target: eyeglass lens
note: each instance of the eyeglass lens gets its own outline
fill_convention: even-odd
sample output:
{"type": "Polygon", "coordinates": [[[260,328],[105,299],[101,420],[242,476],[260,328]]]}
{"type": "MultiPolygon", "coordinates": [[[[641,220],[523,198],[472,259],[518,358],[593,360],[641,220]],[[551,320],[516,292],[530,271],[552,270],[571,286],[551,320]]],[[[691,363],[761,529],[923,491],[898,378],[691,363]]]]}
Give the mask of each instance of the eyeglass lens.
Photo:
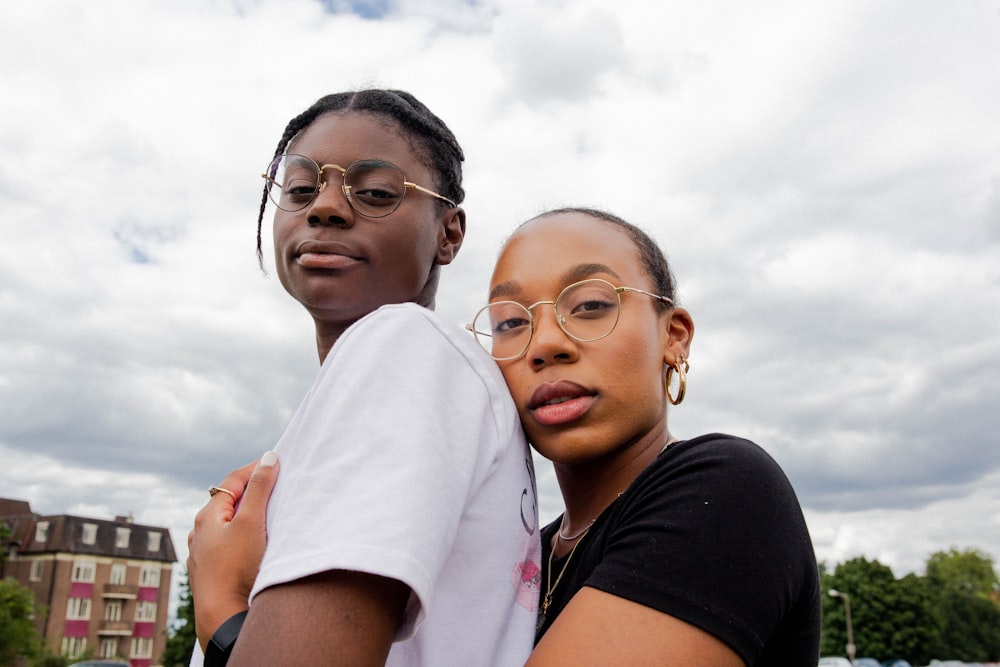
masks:
{"type": "MultiPolygon", "coordinates": [[[[612,285],[600,279],[590,279],[570,285],[559,295],[555,303],[555,310],[558,324],[565,333],[578,341],[585,342],[596,340],[608,335],[617,324],[620,307],[619,294],[612,285]]],[[[478,313],[473,323],[474,334],[478,341],[496,359],[506,359],[518,357],[526,350],[532,335],[532,313],[523,305],[509,300],[490,304],[478,313]]],[[[548,304],[542,301],[539,306],[548,304]]]]}
{"type": "MultiPolygon", "coordinates": [[[[398,208],[405,194],[404,175],[395,165],[384,161],[366,160],[351,164],[343,174],[343,183],[348,202],[355,211],[368,217],[378,218],[387,216],[398,208]]],[[[332,167],[327,167],[323,174],[314,161],[303,156],[289,154],[277,158],[268,169],[269,181],[268,193],[276,206],[287,211],[298,211],[309,205],[320,191],[322,178],[335,179],[332,167]]]]}

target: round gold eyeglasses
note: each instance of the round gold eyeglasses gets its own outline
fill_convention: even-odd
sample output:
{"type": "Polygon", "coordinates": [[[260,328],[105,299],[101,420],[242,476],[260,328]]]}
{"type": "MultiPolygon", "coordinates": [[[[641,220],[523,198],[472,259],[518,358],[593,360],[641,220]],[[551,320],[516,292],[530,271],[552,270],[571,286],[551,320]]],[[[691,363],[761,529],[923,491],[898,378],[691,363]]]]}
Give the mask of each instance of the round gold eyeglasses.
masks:
{"type": "Polygon", "coordinates": [[[550,304],[553,308],[557,324],[566,335],[579,342],[592,342],[608,336],[614,329],[620,317],[622,292],[633,292],[643,294],[670,306],[674,304],[670,298],[631,287],[617,287],[603,279],[593,278],[571,284],[562,290],[554,301],[540,301],[528,306],[512,301],[498,301],[489,304],[478,311],[472,323],[466,327],[495,360],[502,361],[519,358],[527,351],[535,328],[535,318],[531,310],[540,305],[550,304]]]}
{"type": "Polygon", "coordinates": [[[326,187],[325,171],[331,169],[342,174],[341,188],[352,210],[367,218],[383,218],[394,212],[401,204],[408,189],[412,189],[431,195],[454,209],[458,205],[450,199],[428,189],[406,180],[402,170],[391,162],[373,159],[357,161],[345,168],[334,164],[320,165],[308,157],[294,154],[285,154],[273,160],[262,175],[266,181],[266,190],[272,202],[284,211],[294,212],[306,208],[326,187]]]}

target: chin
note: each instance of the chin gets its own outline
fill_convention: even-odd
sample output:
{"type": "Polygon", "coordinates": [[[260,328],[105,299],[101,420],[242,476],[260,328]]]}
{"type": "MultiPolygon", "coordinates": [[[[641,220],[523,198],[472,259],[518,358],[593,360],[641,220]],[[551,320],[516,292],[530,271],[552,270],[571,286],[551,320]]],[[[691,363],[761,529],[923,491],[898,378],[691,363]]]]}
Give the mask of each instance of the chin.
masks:
{"type": "MultiPolygon", "coordinates": [[[[554,463],[570,464],[579,462],[580,454],[586,451],[586,445],[582,446],[578,443],[553,436],[551,433],[541,438],[534,437],[531,433],[527,433],[529,443],[534,451],[544,458],[554,463]]],[[[589,456],[589,452],[585,456],[589,456]]]]}

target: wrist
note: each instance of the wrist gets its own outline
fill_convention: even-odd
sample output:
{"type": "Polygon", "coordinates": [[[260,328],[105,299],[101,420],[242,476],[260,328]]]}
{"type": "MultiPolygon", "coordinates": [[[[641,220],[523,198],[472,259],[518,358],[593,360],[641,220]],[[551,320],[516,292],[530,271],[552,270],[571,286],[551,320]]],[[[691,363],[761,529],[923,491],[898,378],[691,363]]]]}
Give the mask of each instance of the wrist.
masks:
{"type": "Polygon", "coordinates": [[[233,615],[220,625],[205,646],[204,667],[225,667],[239,634],[248,611],[244,610],[233,615]]]}
{"type": "Polygon", "coordinates": [[[205,595],[195,599],[195,630],[203,651],[207,648],[207,644],[218,629],[230,618],[237,613],[248,609],[246,597],[229,599],[223,595],[205,595]],[[198,604],[198,600],[212,600],[211,604],[206,603],[198,604]]]}

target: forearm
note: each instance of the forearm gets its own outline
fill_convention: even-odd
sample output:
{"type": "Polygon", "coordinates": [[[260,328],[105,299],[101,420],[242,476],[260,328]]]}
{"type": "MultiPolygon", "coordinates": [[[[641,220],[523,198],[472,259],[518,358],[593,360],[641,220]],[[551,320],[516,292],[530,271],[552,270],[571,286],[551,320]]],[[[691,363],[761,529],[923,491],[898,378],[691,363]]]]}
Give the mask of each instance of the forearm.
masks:
{"type": "Polygon", "coordinates": [[[375,666],[383,665],[401,623],[409,588],[398,581],[364,573],[334,570],[265,589],[256,596],[234,649],[229,664],[240,665],[309,664],[375,666]]]}

